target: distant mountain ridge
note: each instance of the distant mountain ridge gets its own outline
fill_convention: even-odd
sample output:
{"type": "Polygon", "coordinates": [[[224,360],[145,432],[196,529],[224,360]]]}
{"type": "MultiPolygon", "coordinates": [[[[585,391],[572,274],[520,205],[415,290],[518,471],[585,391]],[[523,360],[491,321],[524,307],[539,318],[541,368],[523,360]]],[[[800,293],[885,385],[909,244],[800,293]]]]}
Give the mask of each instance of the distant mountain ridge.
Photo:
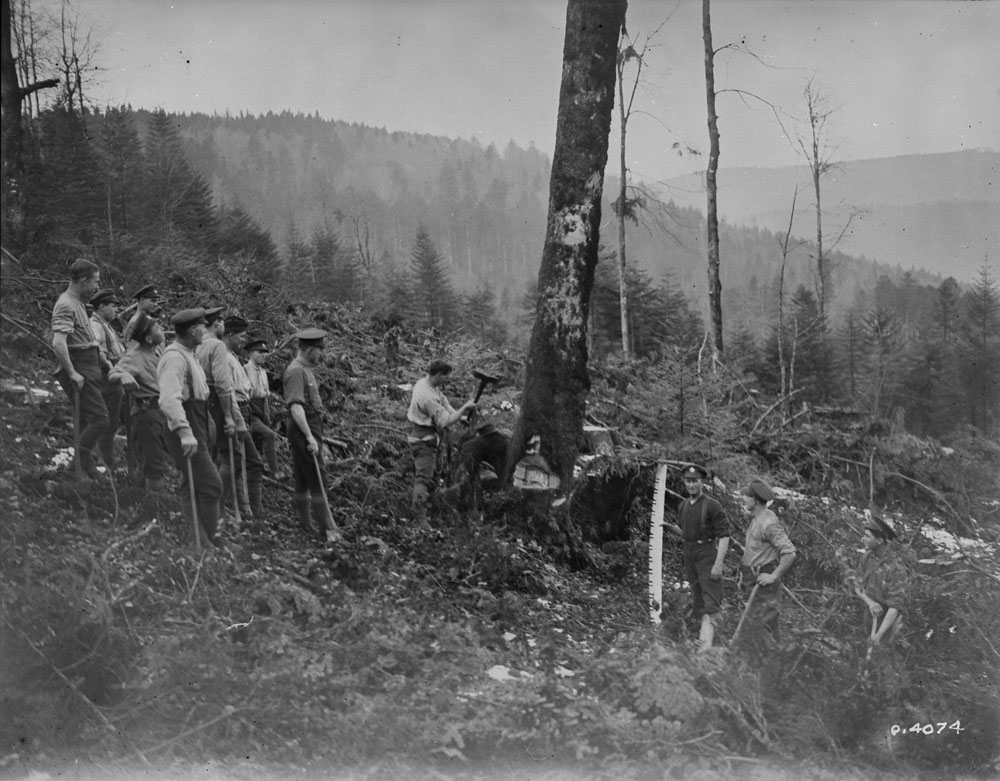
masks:
{"type": "MultiPolygon", "coordinates": [[[[821,182],[825,237],[836,238],[852,210],[858,211],[839,248],[846,253],[880,262],[968,280],[987,262],[996,266],[1000,241],[1000,152],[979,149],[956,152],[841,162],[821,182]]],[[[807,165],[778,168],[719,168],[719,214],[730,223],[784,231],[788,224],[793,192],[799,186],[794,234],[807,240],[815,236],[814,192],[807,165]]],[[[667,181],[669,195],[676,203],[700,208],[705,205],[701,174],[690,174],[667,181]]]]}

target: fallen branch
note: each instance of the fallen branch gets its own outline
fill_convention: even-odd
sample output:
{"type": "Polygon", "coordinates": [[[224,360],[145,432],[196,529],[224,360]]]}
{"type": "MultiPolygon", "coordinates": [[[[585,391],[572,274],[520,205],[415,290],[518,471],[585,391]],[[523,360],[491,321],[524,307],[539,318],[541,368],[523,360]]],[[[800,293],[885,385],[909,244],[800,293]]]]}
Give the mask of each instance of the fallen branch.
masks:
{"type": "Polygon", "coordinates": [[[799,388],[792,391],[779,399],[767,408],[750,430],[749,435],[753,435],[770,413],[780,406],[785,403],[793,396],[803,390],[803,388],[799,388]]]}
{"type": "MultiPolygon", "coordinates": [[[[125,737],[131,743],[121,730],[118,730],[95,703],[80,690],[78,686],[65,675],[31,639],[19,629],[12,624],[5,618],[4,623],[24,640],[35,653],[41,657],[56,675],[81,701],[85,703],[107,729],[125,737]]],[[[132,743],[133,749],[137,755],[148,768],[152,769],[153,765],[144,754],[132,743]]]]}

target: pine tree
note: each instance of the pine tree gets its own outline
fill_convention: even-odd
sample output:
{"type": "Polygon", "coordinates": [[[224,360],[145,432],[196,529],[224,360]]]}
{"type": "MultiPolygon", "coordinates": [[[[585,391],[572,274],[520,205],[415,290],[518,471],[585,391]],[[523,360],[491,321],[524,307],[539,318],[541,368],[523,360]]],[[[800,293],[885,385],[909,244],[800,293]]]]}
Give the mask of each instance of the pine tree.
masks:
{"type": "Polygon", "coordinates": [[[414,310],[417,325],[422,328],[435,328],[445,331],[451,330],[457,319],[456,305],[457,299],[439,253],[424,226],[419,225],[417,231],[411,254],[411,272],[413,280],[414,310]]]}

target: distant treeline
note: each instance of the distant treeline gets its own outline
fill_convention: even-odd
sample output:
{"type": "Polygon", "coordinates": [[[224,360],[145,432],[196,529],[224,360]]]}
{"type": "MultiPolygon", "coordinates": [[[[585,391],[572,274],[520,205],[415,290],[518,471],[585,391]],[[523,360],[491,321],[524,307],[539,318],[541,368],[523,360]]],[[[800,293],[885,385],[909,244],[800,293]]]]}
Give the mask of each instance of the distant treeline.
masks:
{"type": "MultiPolygon", "coordinates": [[[[106,279],[125,288],[154,280],[177,302],[220,300],[264,322],[286,301],[332,300],[359,307],[389,326],[465,333],[497,346],[527,336],[533,313],[534,287],[544,232],[549,161],[539,151],[509,144],[502,154],[473,142],[398,133],[289,113],[259,117],[183,116],[110,108],[103,112],[44,111],[29,123],[21,253],[39,266],[55,266],[83,253],[103,263],[106,279]]],[[[828,321],[817,318],[809,243],[799,243],[785,260],[783,317],[779,328],[778,291],[782,260],[777,236],[767,230],[723,227],[721,254],[727,361],[741,361],[768,395],[794,393],[795,402],[857,404],[878,414],[901,415],[912,430],[935,435],[966,422],[993,433],[997,426],[1000,313],[996,283],[986,268],[971,288],[841,255],[832,255],[834,297],[828,321]]],[[[628,233],[630,302],[635,353],[648,358],[670,349],[695,357],[703,335],[704,221],[700,211],[648,199],[628,233]]],[[[607,243],[592,301],[591,346],[597,356],[621,349],[616,258],[607,243]]],[[[607,205],[606,236],[613,236],[613,210],[607,205]]]]}

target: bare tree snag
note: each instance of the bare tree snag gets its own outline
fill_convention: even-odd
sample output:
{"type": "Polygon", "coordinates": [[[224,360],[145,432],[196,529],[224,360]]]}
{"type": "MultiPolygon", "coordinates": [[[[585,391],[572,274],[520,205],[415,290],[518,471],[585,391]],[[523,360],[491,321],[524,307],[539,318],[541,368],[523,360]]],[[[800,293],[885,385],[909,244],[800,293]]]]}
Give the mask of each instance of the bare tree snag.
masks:
{"type": "Polygon", "coordinates": [[[723,352],[723,330],[721,300],[720,261],[717,204],[717,175],[720,150],[714,74],[714,60],[715,52],[713,48],[710,15],[710,0],[702,0],[707,110],[707,117],[710,145],[708,164],[706,173],[707,209],[706,217],[708,256],[708,287],[711,327],[713,339],[713,355],[717,360],[723,352]]]}
{"type": "Polygon", "coordinates": [[[590,300],[598,254],[601,201],[615,91],[618,36],[625,19],[627,0],[568,0],[563,65],[545,241],[539,276],[536,314],[527,357],[525,381],[520,412],[509,447],[507,470],[508,479],[530,436],[538,433],[542,441],[542,454],[567,489],[571,484],[582,431],[586,399],[590,386],[587,343],[590,300]]]}

